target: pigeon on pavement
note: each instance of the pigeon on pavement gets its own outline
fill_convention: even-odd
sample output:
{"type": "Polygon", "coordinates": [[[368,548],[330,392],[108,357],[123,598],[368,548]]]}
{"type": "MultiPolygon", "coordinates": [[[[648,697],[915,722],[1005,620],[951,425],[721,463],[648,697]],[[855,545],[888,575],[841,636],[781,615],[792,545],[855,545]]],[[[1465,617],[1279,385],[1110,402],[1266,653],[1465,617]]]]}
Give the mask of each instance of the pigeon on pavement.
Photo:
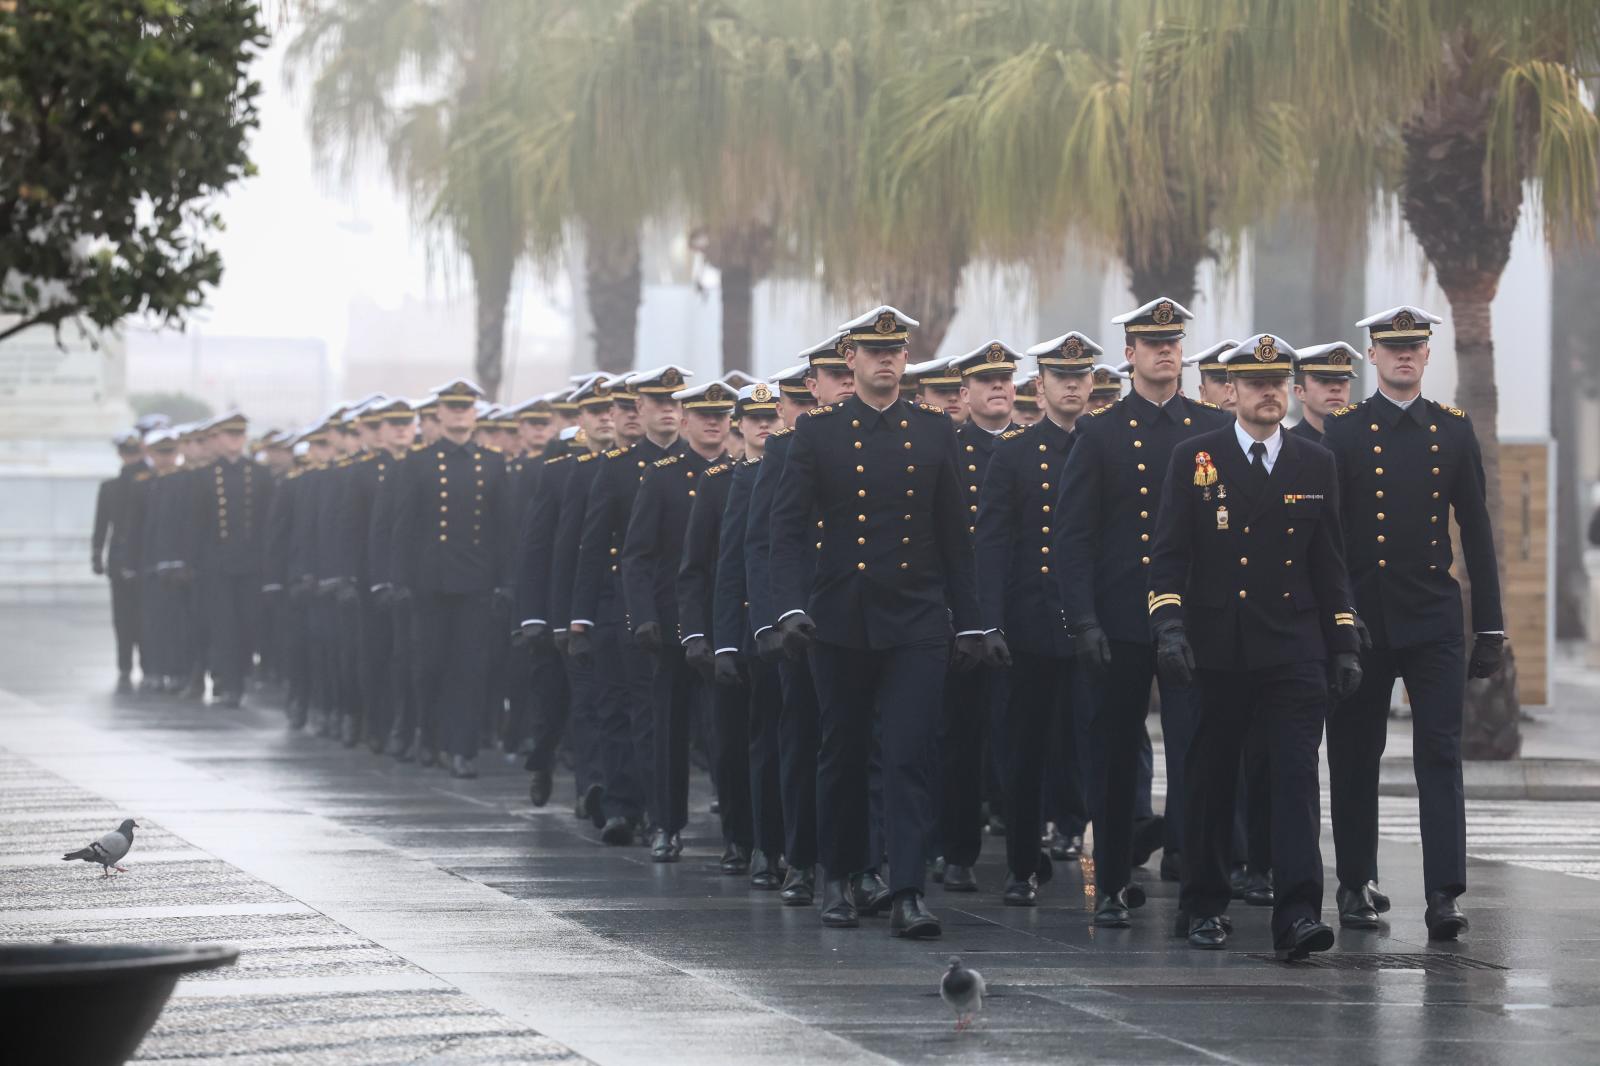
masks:
{"type": "Polygon", "coordinates": [[[957,1017],[956,1031],[961,1031],[969,1027],[981,1010],[986,989],[984,979],[978,971],[964,967],[959,957],[952,957],[946,970],[941,979],[939,989],[941,999],[952,1008],[957,1017]]]}
{"type": "Polygon", "coordinates": [[[137,823],[132,819],[125,819],[116,830],[107,833],[80,850],[63,855],[62,859],[68,861],[76,859],[99,864],[103,867],[102,877],[109,877],[113,869],[120,872],[128,872],[119,864],[131,848],[137,823]]]}

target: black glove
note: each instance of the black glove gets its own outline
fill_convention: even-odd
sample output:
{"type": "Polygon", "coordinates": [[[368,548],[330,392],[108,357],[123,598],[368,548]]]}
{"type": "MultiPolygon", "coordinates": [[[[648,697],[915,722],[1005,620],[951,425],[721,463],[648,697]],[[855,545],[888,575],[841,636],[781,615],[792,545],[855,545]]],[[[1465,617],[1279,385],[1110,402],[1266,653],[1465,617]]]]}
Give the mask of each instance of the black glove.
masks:
{"type": "Polygon", "coordinates": [[[552,633],[552,642],[557,652],[563,656],[568,655],[570,648],[570,634],[568,630],[564,629],[552,633]]]}
{"type": "Polygon", "coordinates": [[[740,670],[737,653],[730,651],[723,651],[715,654],[713,668],[713,678],[716,684],[726,686],[735,687],[743,683],[744,679],[740,670]]]}
{"type": "Polygon", "coordinates": [[[1337,652],[1332,657],[1330,663],[1330,690],[1335,699],[1341,701],[1348,699],[1359,689],[1363,675],[1358,654],[1353,652],[1337,652]]]}
{"type": "Polygon", "coordinates": [[[391,596],[391,603],[396,606],[400,606],[410,603],[413,598],[413,594],[409,587],[396,585],[392,587],[391,596]]]}
{"type": "Polygon", "coordinates": [[[494,588],[491,594],[491,606],[497,609],[507,610],[511,607],[513,600],[512,589],[502,586],[494,588]]]}
{"type": "Polygon", "coordinates": [[[784,654],[792,660],[800,660],[814,639],[816,625],[805,612],[796,612],[780,620],[775,628],[784,654]]]}
{"type": "Polygon", "coordinates": [[[780,661],[784,654],[778,629],[774,626],[765,629],[755,637],[757,654],[763,661],[774,664],[780,661]]]}
{"type": "Polygon", "coordinates": [[[91,560],[92,572],[97,576],[103,576],[105,572],[103,563],[100,558],[96,557],[91,560]]]}
{"type": "Polygon", "coordinates": [[[1079,626],[1074,634],[1075,648],[1078,658],[1085,664],[1098,671],[1106,669],[1111,663],[1111,651],[1108,638],[1097,622],[1090,621],[1079,626]]]}
{"type": "Polygon", "coordinates": [[[588,668],[592,666],[594,661],[591,634],[587,629],[582,631],[569,631],[567,642],[567,652],[573,664],[581,668],[588,668]]]}
{"type": "Polygon", "coordinates": [[[984,661],[984,640],[982,634],[964,634],[955,636],[950,663],[951,668],[954,672],[961,673],[969,672],[984,661]]]}
{"type": "Polygon", "coordinates": [[[1469,662],[1468,679],[1482,679],[1491,677],[1501,669],[1504,661],[1504,634],[1481,633],[1476,635],[1469,662]]]}
{"type": "Polygon", "coordinates": [[[380,608],[388,608],[391,604],[394,590],[392,585],[388,583],[381,583],[372,587],[371,591],[373,603],[380,608]]]}
{"type": "Polygon", "coordinates": [[[640,649],[651,654],[658,653],[662,647],[662,637],[660,624],[656,622],[641,623],[634,631],[634,637],[640,649]]]}
{"type": "Polygon", "coordinates": [[[1177,620],[1170,620],[1157,625],[1155,632],[1155,657],[1157,670],[1162,680],[1181,685],[1192,684],[1195,667],[1194,657],[1186,636],[1184,624],[1177,620]]]}
{"type": "Polygon", "coordinates": [[[545,622],[539,621],[523,622],[518,631],[524,644],[531,648],[548,647],[551,643],[551,634],[550,627],[545,622]]]}
{"type": "Polygon", "coordinates": [[[1353,622],[1358,641],[1358,650],[1363,653],[1371,651],[1373,647],[1373,642],[1370,631],[1358,614],[1354,616],[1353,622]]]}
{"type": "Polygon", "coordinates": [[[708,681],[712,680],[713,675],[714,655],[709,639],[703,636],[694,636],[684,643],[684,652],[686,664],[708,681]]]}
{"type": "Polygon", "coordinates": [[[994,668],[1009,668],[1012,664],[1012,658],[1007,644],[1002,633],[998,631],[984,634],[982,638],[982,652],[984,664],[994,668]]]}

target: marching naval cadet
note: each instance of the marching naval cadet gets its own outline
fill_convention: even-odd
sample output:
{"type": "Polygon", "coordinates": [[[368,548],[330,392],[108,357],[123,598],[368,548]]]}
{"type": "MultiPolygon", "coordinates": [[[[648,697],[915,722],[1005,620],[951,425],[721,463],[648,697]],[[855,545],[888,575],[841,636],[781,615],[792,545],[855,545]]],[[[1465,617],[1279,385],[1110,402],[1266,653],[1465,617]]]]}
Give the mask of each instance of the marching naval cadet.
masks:
{"type": "Polygon", "coordinates": [[[117,695],[129,695],[134,691],[131,679],[135,650],[139,643],[139,584],[138,567],[131,556],[137,542],[129,523],[129,505],[133,482],[148,480],[151,476],[140,433],[130,430],[119,434],[112,440],[122,464],[116,477],[101,482],[97,494],[91,545],[91,567],[94,574],[109,576],[113,622],[117,654],[118,678],[115,690],[117,695]]]}
{"type": "MultiPolygon", "coordinates": [[[[983,840],[987,754],[997,753],[1006,684],[1005,672],[980,666],[953,674],[946,680],[939,734],[939,854],[944,860],[941,880],[946,892],[977,891],[974,871],[983,840]]],[[[1012,428],[1011,415],[1014,399],[1013,375],[1020,360],[1019,354],[1001,341],[993,340],[948,362],[948,372],[958,376],[961,403],[969,416],[957,429],[957,465],[969,533],[975,535],[982,484],[1000,434],[1012,428]]],[[[991,810],[1002,808],[1002,797],[995,795],[991,810]]]]}
{"type": "Polygon", "coordinates": [[[570,574],[577,551],[575,515],[587,501],[587,480],[597,468],[592,461],[616,443],[612,376],[596,373],[570,392],[578,417],[561,452],[547,457],[523,519],[518,596],[521,636],[534,658],[534,683],[539,692],[534,707],[532,744],[524,766],[530,773],[530,802],[542,808],[553,791],[553,768],[558,748],[570,729],[575,758],[576,816],[596,819],[595,828],[605,827],[600,797],[603,789],[599,694],[616,703],[620,684],[598,680],[593,665],[564,660],[555,646],[556,628],[550,620],[564,617],[567,594],[557,590],[570,589],[570,574]],[[575,477],[583,480],[583,491],[573,495],[570,486],[575,477]],[[565,542],[559,532],[564,529],[570,532],[565,542]]]}
{"type": "Polygon", "coordinates": [[[1349,404],[1350,391],[1357,367],[1362,359],[1361,354],[1347,343],[1340,341],[1300,348],[1296,360],[1293,393],[1301,405],[1302,419],[1286,431],[1316,443],[1322,443],[1325,421],[1335,411],[1349,404]]]}
{"type": "Polygon", "coordinates": [[[344,516],[350,472],[361,454],[362,440],[358,420],[365,405],[373,399],[370,395],[346,407],[337,421],[331,440],[336,457],[319,482],[317,512],[318,583],[313,619],[320,619],[320,641],[330,682],[330,713],[322,718],[317,735],[339,738],[346,747],[355,745],[361,714],[357,655],[359,615],[357,604],[350,598],[354,591],[347,560],[350,548],[345,539],[344,516]]]}
{"type": "Polygon", "coordinates": [[[1088,410],[1091,413],[1120,400],[1123,394],[1123,384],[1126,379],[1125,372],[1108,364],[1096,364],[1091,375],[1092,382],[1088,410]]]}
{"type": "MultiPolygon", "coordinates": [[[[646,467],[635,496],[622,545],[620,575],[629,625],[637,650],[652,659],[650,687],[654,760],[650,804],[655,823],[650,846],[654,862],[676,862],[682,851],[681,831],[687,826],[689,754],[692,714],[706,688],[686,663],[680,634],[675,582],[684,557],[684,539],[691,508],[707,468],[728,463],[724,446],[735,395],[725,384],[715,381],[673,392],[669,397],[682,407],[682,448],[646,467]]],[[[747,850],[736,872],[747,870],[747,850]]]]}
{"type": "Polygon", "coordinates": [[[951,366],[952,359],[947,357],[932,359],[909,366],[905,372],[916,384],[916,401],[941,409],[959,425],[966,420],[967,414],[961,391],[962,381],[960,373],[951,366]]]}
{"type": "Polygon", "coordinates": [[[392,578],[397,599],[413,602],[419,636],[416,649],[421,656],[419,706],[438,723],[441,750],[450,753],[452,777],[475,777],[481,713],[484,705],[492,600],[510,600],[504,552],[498,542],[505,535],[506,471],[496,455],[472,444],[475,401],[483,396],[479,386],[458,378],[437,389],[441,435],[433,445],[410,454],[400,468],[401,489],[391,550],[392,578]]]}
{"type": "MultiPolygon", "coordinates": [[[[367,532],[367,561],[372,599],[378,624],[386,633],[389,649],[387,675],[377,683],[377,692],[389,694],[388,727],[384,750],[400,763],[415,760],[424,752],[417,698],[415,642],[417,638],[412,602],[396,599],[392,567],[393,537],[402,484],[400,465],[413,453],[427,446],[417,439],[421,431],[417,413],[425,409],[437,412],[437,398],[431,395],[408,403],[412,417],[407,418],[397,408],[385,415],[383,442],[395,465],[385,469],[374,490],[367,532]]],[[[426,748],[431,764],[433,747],[430,731],[426,748]]]]}
{"type": "MultiPolygon", "coordinates": [[[[893,936],[921,938],[939,936],[942,924],[924,905],[924,850],[937,819],[937,744],[925,710],[938,701],[950,659],[969,669],[985,657],[985,640],[979,628],[967,512],[956,468],[954,426],[938,409],[897,399],[912,319],[885,305],[841,327],[853,345],[846,358],[855,375],[856,395],[840,403],[818,407],[797,426],[772,511],[771,577],[780,643],[789,655],[809,654],[819,705],[818,840],[825,877],[823,923],[834,928],[859,924],[847,875],[868,865],[868,768],[876,719],[881,747],[893,936]],[[807,582],[814,513],[824,522],[814,576],[807,582]]],[[[1004,638],[994,636],[994,652],[1004,653],[1004,638]]]]}
{"type": "Polygon", "coordinates": [[[1039,391],[1039,373],[1035,370],[1018,370],[1014,377],[1014,382],[1016,395],[1013,411],[1013,421],[1019,426],[1034,425],[1044,417],[1040,404],[1039,391]]]}
{"type": "MultiPolygon", "coordinates": [[[[574,642],[569,624],[563,621],[553,631],[553,640],[567,658],[570,683],[576,693],[583,677],[592,677],[591,704],[603,790],[586,801],[587,812],[603,843],[614,846],[634,843],[643,827],[648,784],[647,769],[637,766],[635,724],[642,717],[648,721],[648,706],[635,703],[626,666],[622,660],[620,587],[612,570],[595,592],[595,613],[605,620],[574,642]]],[[[556,619],[572,619],[586,524],[595,486],[606,463],[622,459],[645,439],[645,425],[627,375],[602,379],[593,388],[608,390],[614,409],[615,447],[578,457],[563,494],[552,565],[551,612],[556,619]]]]}
{"type": "MultiPolygon", "coordinates": [[[[1161,485],[1173,448],[1182,440],[1226,423],[1222,412],[1179,394],[1183,335],[1191,313],[1177,302],[1162,296],[1112,320],[1125,328],[1126,356],[1132,365],[1133,392],[1076,424],[1078,437],[1062,473],[1052,545],[1065,619],[1081,661],[1094,670],[1095,754],[1105,774],[1103,796],[1090,804],[1095,816],[1096,926],[1122,928],[1131,925],[1130,909],[1143,905],[1144,889],[1131,880],[1134,817],[1141,743],[1155,663],[1144,597],[1161,485]]],[[[1163,684],[1160,700],[1168,782],[1165,865],[1181,847],[1183,764],[1192,718],[1190,691],[1182,686],[1163,684]]]]}
{"type": "MultiPolygon", "coordinates": [[[[640,647],[633,624],[629,622],[620,576],[620,558],[635,499],[647,468],[661,459],[681,453],[689,446],[681,438],[682,405],[671,394],[682,389],[689,372],[671,365],[627,375],[624,388],[635,397],[645,434],[638,442],[606,452],[590,489],[580,534],[577,565],[573,583],[568,640],[569,654],[583,662],[603,662],[620,668],[627,688],[626,708],[633,748],[625,766],[607,766],[607,781],[616,776],[642,782],[642,800],[652,803],[657,797],[653,701],[651,689],[654,661],[652,653],[640,647]]],[[[604,749],[611,757],[622,757],[621,746],[608,743],[604,749]]],[[[666,816],[661,810],[645,810],[648,819],[659,822],[666,816]]]]}
{"type": "Polygon", "coordinates": [[[1479,444],[1470,420],[1462,410],[1421,397],[1435,314],[1403,304],[1361,320],[1372,341],[1367,354],[1379,380],[1374,396],[1335,412],[1324,422],[1324,443],[1338,461],[1350,574],[1360,617],[1370,629],[1372,647],[1363,653],[1363,686],[1328,718],[1328,749],[1341,926],[1374,928],[1385,903],[1375,893],[1378,818],[1377,781],[1394,679],[1402,678],[1411,701],[1426,906],[1424,916],[1430,940],[1455,940],[1469,925],[1457,899],[1466,889],[1464,800],[1461,759],[1461,728],[1465,680],[1492,677],[1503,665],[1504,632],[1498,570],[1479,444]],[[1450,572],[1453,561],[1449,521],[1453,511],[1470,584],[1473,648],[1465,654],[1461,592],[1450,572]]]}
{"type": "Polygon", "coordinates": [[[233,411],[211,422],[217,453],[211,465],[196,473],[194,485],[198,522],[196,544],[207,636],[207,657],[214,684],[213,701],[229,708],[239,707],[250,662],[259,591],[262,585],[261,564],[266,542],[266,524],[271,504],[272,480],[264,467],[244,455],[247,421],[244,415],[233,411]]]}
{"type": "Polygon", "coordinates": [[[312,602],[315,592],[315,543],[317,483],[331,452],[325,420],[302,433],[300,442],[306,446],[307,464],[287,477],[274,503],[269,537],[267,587],[281,586],[285,605],[288,665],[290,680],[286,710],[291,728],[302,729],[313,709],[320,709],[322,677],[311,626],[312,602]]]}
{"type": "Polygon", "coordinates": [[[1320,846],[1318,755],[1330,689],[1336,699],[1350,695],[1361,682],[1358,644],[1343,558],[1338,473],[1327,451],[1282,431],[1295,350],[1275,335],[1256,334],[1222,355],[1235,399],[1235,423],[1178,442],[1164,480],[1148,582],[1148,605],[1159,671],[1167,682],[1186,687],[1197,679],[1201,700],[1189,751],[1180,918],[1191,947],[1216,950],[1226,944],[1235,794],[1243,745],[1253,725],[1264,730],[1271,774],[1272,854],[1276,883],[1272,929],[1278,959],[1296,960],[1334,945],[1334,931],[1320,920],[1323,874],[1320,846]]]}
{"type": "Polygon", "coordinates": [[[189,619],[186,603],[187,587],[179,576],[184,568],[180,561],[190,553],[183,541],[193,535],[193,523],[185,521],[187,509],[181,506],[184,482],[178,462],[178,430],[166,425],[146,432],[144,441],[154,477],[136,485],[134,526],[139,530],[139,542],[134,547],[140,578],[141,634],[141,661],[144,672],[157,678],[153,691],[176,696],[187,682],[186,629],[189,619]]]}
{"type": "MultiPolygon", "coordinates": [[[[811,403],[790,387],[780,387],[779,413],[786,427],[770,436],[751,493],[744,545],[749,623],[758,656],[778,668],[782,697],[779,739],[780,769],[788,870],[779,896],[785,906],[809,906],[814,902],[817,859],[818,707],[810,663],[803,657],[786,656],[778,642],[771,572],[772,512],[796,426],[817,406],[840,403],[854,393],[854,373],[846,359],[853,346],[844,330],[799,354],[806,367],[803,378],[811,403]]],[[[851,873],[853,901],[859,913],[874,914],[888,906],[892,894],[876,870],[881,857],[881,789],[868,789],[876,802],[868,829],[871,864],[851,873]]],[[[807,559],[800,577],[809,584],[815,565],[815,555],[807,559]]],[[[813,513],[811,523],[820,531],[823,522],[813,513]]],[[[821,540],[811,542],[820,553],[821,540]]]]}
{"type": "Polygon", "coordinates": [[[1221,357],[1238,346],[1238,340],[1224,339],[1198,352],[1185,356],[1183,365],[1197,367],[1199,382],[1197,398],[1224,411],[1233,411],[1234,399],[1227,369],[1221,357]]]}
{"type": "MultiPolygon", "coordinates": [[[[676,579],[679,625],[685,662],[709,691],[712,704],[712,755],[724,844],[721,869],[728,876],[755,872],[757,850],[751,789],[754,752],[752,729],[755,721],[750,687],[737,671],[720,685],[715,683],[714,613],[723,555],[720,539],[735,472],[744,462],[731,457],[704,470],[690,504],[681,563],[676,579]]],[[[773,386],[762,383],[742,387],[734,398],[734,424],[756,420],[752,408],[762,408],[764,418],[776,419],[776,399],[773,386]]],[[[772,867],[782,851],[780,811],[778,818],[771,863],[762,853],[763,883],[757,887],[778,888],[778,878],[772,867]]]]}
{"type": "MultiPolygon", "coordinates": [[[[788,876],[783,868],[788,826],[783,801],[782,725],[783,697],[778,667],[757,655],[750,625],[745,560],[745,541],[754,486],[771,437],[816,403],[804,381],[810,367],[803,363],[778,372],[771,383],[758,383],[740,390],[739,404],[747,455],[730,472],[726,500],[720,514],[711,613],[712,674],[719,691],[743,700],[747,716],[749,789],[752,850],[749,882],[754,889],[779,890],[788,876]]],[[[814,893],[814,872],[797,873],[791,895],[814,893]]],[[[814,846],[814,725],[812,739],[812,851],[814,846]]],[[[814,854],[801,856],[812,869],[814,854]]]]}
{"type": "MultiPolygon", "coordinates": [[[[1007,822],[1007,880],[1002,901],[1010,906],[1035,906],[1038,883],[1051,879],[1050,861],[1041,858],[1042,792],[1047,756],[1081,802],[1077,745],[1068,743],[1062,752],[1051,743],[1058,736],[1073,738],[1072,719],[1084,697],[1064,628],[1058,584],[1052,576],[1052,527],[1057,524],[1057,484],[1075,439],[1074,426],[1087,407],[1094,361],[1103,350],[1084,334],[1074,331],[1029,348],[1039,367],[1038,389],[1045,416],[1036,424],[1000,434],[980,493],[975,540],[977,584],[981,622],[986,634],[1003,634],[1012,657],[1008,701],[1003,715],[1007,822]]],[[[1074,834],[1082,836],[1081,816],[1074,834]]]]}

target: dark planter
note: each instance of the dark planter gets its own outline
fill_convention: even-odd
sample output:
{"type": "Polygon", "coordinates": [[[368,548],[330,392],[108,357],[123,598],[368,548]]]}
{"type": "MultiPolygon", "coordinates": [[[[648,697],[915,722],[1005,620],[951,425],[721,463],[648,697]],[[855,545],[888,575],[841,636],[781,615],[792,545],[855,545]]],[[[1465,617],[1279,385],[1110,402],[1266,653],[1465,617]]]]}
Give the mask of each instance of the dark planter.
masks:
{"type": "Polygon", "coordinates": [[[126,1062],[158,1017],[179,978],[185,973],[231,965],[237,960],[238,949],[228,945],[147,943],[105,944],[50,943],[0,945],[0,1032],[5,1033],[5,1061],[23,1066],[106,1066],[126,1062]]]}

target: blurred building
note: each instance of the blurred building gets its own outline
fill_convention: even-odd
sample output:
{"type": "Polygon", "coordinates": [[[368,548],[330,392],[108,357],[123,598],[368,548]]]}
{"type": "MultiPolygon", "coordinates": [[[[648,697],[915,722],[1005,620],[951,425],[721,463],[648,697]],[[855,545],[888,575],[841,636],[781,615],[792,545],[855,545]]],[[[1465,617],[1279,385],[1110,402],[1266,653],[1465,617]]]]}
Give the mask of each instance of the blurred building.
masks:
{"type": "Polygon", "coordinates": [[[235,407],[246,412],[258,425],[295,426],[333,404],[334,375],[325,341],[311,338],[215,336],[193,327],[187,331],[130,329],[126,332],[128,394],[134,395],[154,393],[183,393],[203,401],[216,413],[235,407]]]}

